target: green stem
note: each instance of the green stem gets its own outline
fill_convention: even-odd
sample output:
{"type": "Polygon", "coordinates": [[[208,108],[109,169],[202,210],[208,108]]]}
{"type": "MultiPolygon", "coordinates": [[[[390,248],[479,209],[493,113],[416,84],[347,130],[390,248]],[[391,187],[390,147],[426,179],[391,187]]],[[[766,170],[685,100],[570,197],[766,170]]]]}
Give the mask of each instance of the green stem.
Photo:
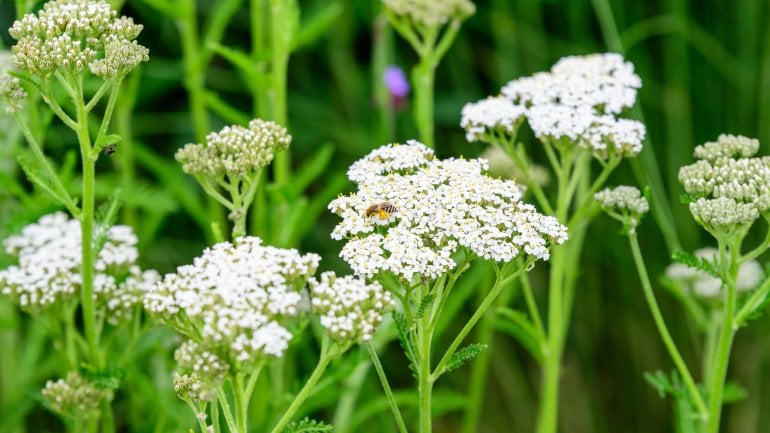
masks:
{"type": "Polygon", "coordinates": [[[217,402],[222,409],[230,433],[238,432],[238,426],[236,422],[230,406],[225,392],[223,386],[218,387],[218,393],[217,402]]]}
{"type": "Polygon", "coordinates": [[[92,150],[88,127],[87,113],[82,97],[82,77],[77,83],[77,85],[81,98],[76,104],[77,112],[77,127],[76,131],[80,146],[82,166],[82,197],[81,230],[82,280],[80,293],[85,334],[88,345],[90,361],[95,367],[100,368],[102,363],[99,355],[98,336],[95,323],[96,317],[93,289],[94,269],[93,233],[95,198],[95,159],[92,155],[92,150]]]}
{"type": "Polygon", "coordinates": [[[260,360],[256,366],[250,377],[245,389],[244,397],[247,407],[251,397],[254,389],[260,374],[266,362],[265,360],[260,360]]]}
{"type": "MultiPolygon", "coordinates": [[[[471,369],[468,394],[468,402],[464,413],[461,432],[466,433],[473,433],[479,430],[480,419],[487,389],[488,378],[490,369],[490,352],[486,349],[475,359],[471,369]]],[[[481,344],[488,345],[493,339],[497,317],[497,308],[493,308],[491,312],[484,316],[479,324],[475,339],[481,344]]],[[[508,290],[502,292],[493,305],[501,307],[508,304],[515,290],[508,290]]],[[[526,272],[519,278],[523,286],[527,277],[526,272]]]]}
{"type": "Polygon", "coordinates": [[[548,340],[546,345],[547,349],[544,353],[543,368],[543,380],[540,407],[537,420],[537,433],[555,433],[558,425],[558,403],[561,360],[563,349],[562,323],[563,317],[563,292],[564,270],[566,256],[565,251],[565,244],[554,248],[552,253],[549,292],[548,319],[548,340]]]}
{"type": "Polygon", "coordinates": [[[543,322],[536,303],[528,275],[523,274],[521,278],[521,285],[528,311],[533,324],[541,337],[546,335],[545,329],[543,325],[543,322]]]}
{"type": "Polygon", "coordinates": [[[104,145],[102,139],[104,136],[111,121],[112,116],[119,93],[120,86],[122,82],[122,78],[113,83],[107,105],[95,140],[94,141],[94,145],[91,151],[91,156],[94,161],[97,159],[104,145]]]}
{"type": "Polygon", "coordinates": [[[435,148],[434,133],[434,90],[435,70],[436,66],[430,57],[422,57],[418,65],[414,67],[412,73],[414,85],[415,96],[414,117],[420,139],[422,143],[431,148],[435,148]]]}
{"type": "Polygon", "coordinates": [[[205,409],[199,408],[195,406],[195,404],[190,401],[186,401],[188,406],[193,413],[198,422],[201,433],[208,433],[208,427],[205,421],[205,418],[198,416],[202,413],[205,413],[205,409]]]}
{"type": "Polygon", "coordinates": [[[101,412],[102,426],[101,433],[110,433],[115,431],[114,418],[111,403],[107,400],[103,400],[101,404],[101,412]]]}
{"type": "MultiPolygon", "coordinates": [[[[55,99],[51,92],[51,88],[47,88],[42,95],[43,100],[50,106],[52,110],[61,121],[67,126],[71,129],[77,130],[79,124],[69,116],[61,107],[55,99]]],[[[77,104],[77,101],[74,102],[77,104]]]]}
{"type": "MultiPolygon", "coordinates": [[[[286,101],[287,91],[287,78],[288,66],[291,50],[291,39],[294,28],[287,29],[286,26],[290,19],[289,15],[291,6],[287,0],[270,0],[271,57],[271,88],[270,95],[272,120],[283,126],[287,126],[287,105],[286,101]]],[[[290,177],[290,154],[289,149],[276,153],[273,165],[275,172],[275,181],[280,184],[287,182],[290,177]]]]}
{"type": "MultiPolygon", "coordinates": [[[[210,405],[212,422],[212,426],[214,429],[214,433],[221,433],[221,427],[219,409],[219,405],[216,397],[215,396],[210,405]]],[[[208,433],[207,431],[204,433],[208,433]]]]}
{"type": "MultiPolygon", "coordinates": [[[[122,87],[121,104],[116,108],[115,115],[116,128],[121,139],[117,163],[120,173],[122,187],[128,191],[134,191],[136,180],[136,170],[135,153],[133,137],[132,118],[138,94],[139,83],[141,78],[141,74],[134,74],[128,80],[127,85],[122,87]]],[[[129,200],[123,203],[122,212],[122,220],[127,226],[138,227],[137,205],[129,200]]]]}
{"type": "Polygon", "coordinates": [[[390,407],[397,425],[400,433],[408,433],[400,411],[390,386],[375,349],[374,348],[371,343],[367,343],[366,346],[385,393],[390,407]]]}
{"type": "Polygon", "coordinates": [[[736,315],[735,322],[735,327],[740,328],[751,314],[754,313],[755,309],[761,305],[766,299],[770,290],[770,278],[767,278],[758,289],[755,290],[749,298],[743,304],[736,315]]]}
{"type": "Polygon", "coordinates": [[[85,107],[87,112],[92,111],[103,95],[105,91],[109,88],[112,83],[109,81],[104,81],[100,87],[85,107]]]}
{"type": "Polygon", "coordinates": [[[691,400],[702,419],[708,418],[708,411],[702,397],[690,372],[668,330],[654,294],[640,249],[636,233],[633,232],[628,235],[630,245],[635,263],[642,285],[645,297],[653,317],[655,324],[662,339],[690,395],[691,400]]]}
{"type": "Polygon", "coordinates": [[[205,102],[205,77],[204,66],[201,62],[200,38],[197,20],[197,8],[195,0],[184,0],[181,4],[181,18],[177,23],[180,31],[185,73],[185,86],[188,90],[190,109],[196,141],[203,143],[209,130],[209,120],[205,102]]]}
{"type": "MultiPolygon", "coordinates": [[[[250,22],[251,52],[251,59],[257,69],[255,73],[261,76],[264,71],[264,66],[258,62],[264,50],[264,41],[263,28],[264,24],[263,13],[263,0],[250,0],[249,12],[250,22]]],[[[261,86],[250,86],[252,93],[253,115],[260,118],[266,117],[266,105],[264,92],[261,86]]]]}
{"type": "Polygon", "coordinates": [[[78,368],[77,355],[77,349],[75,344],[75,340],[77,332],[74,322],[75,308],[66,308],[63,312],[65,325],[65,351],[69,369],[72,370],[78,368]]]}
{"type": "Polygon", "coordinates": [[[289,407],[271,431],[273,433],[282,433],[287,425],[292,419],[300,407],[309,396],[313,390],[315,386],[322,376],[327,366],[337,353],[330,347],[331,343],[328,336],[324,335],[319,360],[314,370],[299,393],[296,396],[289,407]]]}
{"type": "Polygon", "coordinates": [[[724,294],[724,305],[722,321],[719,338],[714,359],[713,369],[710,373],[709,390],[709,415],[705,433],[719,433],[724,388],[732,344],[736,329],[734,320],[736,309],[737,298],[735,280],[738,268],[738,250],[734,245],[730,246],[730,258],[728,266],[727,247],[722,239],[718,239],[720,254],[720,262],[722,269],[723,282],[724,294]]]}
{"type": "Polygon", "coordinates": [[[431,373],[431,359],[430,354],[431,350],[432,336],[429,314],[424,314],[420,319],[418,337],[419,364],[418,369],[419,417],[419,429],[420,433],[432,433],[432,390],[434,382],[431,373]]]}
{"type": "Polygon", "coordinates": [[[238,428],[237,433],[247,433],[247,401],[245,397],[244,375],[241,371],[235,375],[235,380],[233,384],[233,390],[236,422],[238,428]]]}
{"type": "Polygon", "coordinates": [[[466,324],[452,342],[447,350],[444,354],[431,375],[432,380],[435,380],[443,374],[451,357],[471,330],[492,304],[506,284],[518,277],[527,270],[532,261],[528,259],[519,269],[507,276],[508,264],[504,265],[502,271],[498,271],[495,283],[487,295],[466,324]]]}
{"type": "Polygon", "coordinates": [[[47,178],[52,181],[56,196],[63,201],[68,210],[75,218],[79,218],[80,210],[75,201],[70,195],[62,183],[61,180],[45,156],[40,145],[34,135],[18,112],[15,112],[14,115],[20,127],[32,150],[35,157],[44,171],[47,178]]]}

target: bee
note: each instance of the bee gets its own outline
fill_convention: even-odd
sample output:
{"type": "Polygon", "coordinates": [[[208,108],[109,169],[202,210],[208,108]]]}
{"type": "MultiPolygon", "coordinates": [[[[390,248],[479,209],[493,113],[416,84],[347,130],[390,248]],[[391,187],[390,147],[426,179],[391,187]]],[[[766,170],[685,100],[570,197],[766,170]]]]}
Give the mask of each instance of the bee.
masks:
{"type": "Polygon", "coordinates": [[[105,146],[103,151],[105,155],[110,156],[115,153],[117,146],[116,144],[110,144],[106,146],[105,146]]]}
{"type": "Polygon", "coordinates": [[[364,215],[366,217],[372,217],[376,216],[381,220],[385,220],[389,218],[391,214],[392,214],[398,211],[398,208],[390,202],[385,201],[370,206],[365,210],[364,215]]]}

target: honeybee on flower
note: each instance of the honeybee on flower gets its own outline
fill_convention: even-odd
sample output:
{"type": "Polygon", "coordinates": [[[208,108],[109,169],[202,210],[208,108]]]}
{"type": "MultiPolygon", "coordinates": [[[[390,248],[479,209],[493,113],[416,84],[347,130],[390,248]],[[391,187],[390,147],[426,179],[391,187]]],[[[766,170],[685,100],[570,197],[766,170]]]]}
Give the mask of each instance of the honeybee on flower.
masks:
{"type": "Polygon", "coordinates": [[[398,211],[397,207],[388,201],[384,201],[370,206],[364,211],[364,216],[368,218],[376,217],[380,220],[390,220],[391,216],[398,211]]]}

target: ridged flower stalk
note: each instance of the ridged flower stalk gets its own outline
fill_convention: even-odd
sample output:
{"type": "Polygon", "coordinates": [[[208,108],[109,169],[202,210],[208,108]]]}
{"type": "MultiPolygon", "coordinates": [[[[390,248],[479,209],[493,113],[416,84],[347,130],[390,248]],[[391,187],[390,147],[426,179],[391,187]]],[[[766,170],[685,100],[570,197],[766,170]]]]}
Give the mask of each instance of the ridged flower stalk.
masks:
{"type": "Polygon", "coordinates": [[[475,5],[469,0],[383,0],[387,16],[392,26],[412,47],[419,56],[419,62],[412,70],[412,78],[415,95],[414,118],[420,141],[431,148],[435,148],[434,90],[436,68],[458,35],[462,22],[471,16],[475,11],[475,5]]]}

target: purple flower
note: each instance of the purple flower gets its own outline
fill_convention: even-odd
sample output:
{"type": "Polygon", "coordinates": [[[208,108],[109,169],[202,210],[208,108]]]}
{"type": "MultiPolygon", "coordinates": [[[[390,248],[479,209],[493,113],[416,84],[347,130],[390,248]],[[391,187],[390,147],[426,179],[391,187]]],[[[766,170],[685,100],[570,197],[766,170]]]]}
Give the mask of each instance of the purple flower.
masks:
{"type": "Polygon", "coordinates": [[[393,98],[399,100],[405,98],[408,96],[410,89],[409,83],[403,71],[400,67],[393,65],[386,67],[383,76],[383,78],[385,85],[393,98]]]}

